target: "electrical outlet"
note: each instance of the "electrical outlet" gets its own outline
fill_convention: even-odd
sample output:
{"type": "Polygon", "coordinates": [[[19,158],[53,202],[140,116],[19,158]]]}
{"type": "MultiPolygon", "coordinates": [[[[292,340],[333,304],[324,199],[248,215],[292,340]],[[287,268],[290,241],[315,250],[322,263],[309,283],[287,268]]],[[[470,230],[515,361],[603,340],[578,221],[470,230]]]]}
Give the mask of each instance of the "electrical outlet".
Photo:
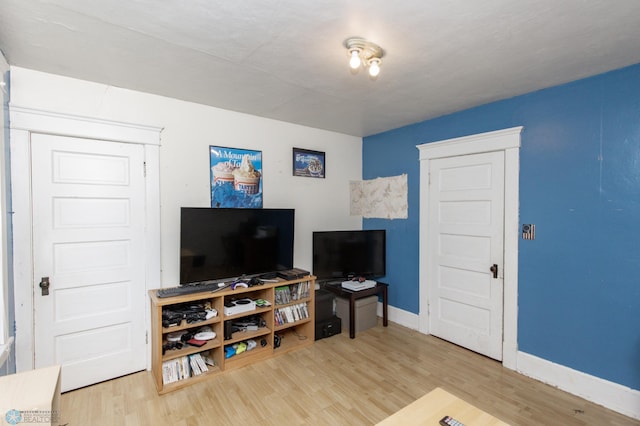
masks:
{"type": "Polygon", "coordinates": [[[522,239],[527,240],[534,240],[535,238],[535,225],[533,224],[523,224],[522,227],[522,239]]]}

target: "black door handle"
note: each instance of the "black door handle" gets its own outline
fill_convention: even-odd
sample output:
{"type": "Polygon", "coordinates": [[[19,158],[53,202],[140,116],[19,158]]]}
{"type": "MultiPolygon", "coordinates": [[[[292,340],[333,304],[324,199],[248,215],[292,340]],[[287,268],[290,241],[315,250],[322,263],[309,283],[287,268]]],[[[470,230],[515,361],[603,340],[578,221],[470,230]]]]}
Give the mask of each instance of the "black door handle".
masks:
{"type": "Polygon", "coordinates": [[[490,268],[491,273],[492,272],[494,280],[498,278],[498,266],[497,264],[493,264],[490,268]]]}
{"type": "Polygon", "coordinates": [[[40,289],[41,287],[41,292],[42,296],[45,296],[49,295],[49,288],[50,286],[49,277],[42,277],[41,281],[39,284],[40,289]]]}

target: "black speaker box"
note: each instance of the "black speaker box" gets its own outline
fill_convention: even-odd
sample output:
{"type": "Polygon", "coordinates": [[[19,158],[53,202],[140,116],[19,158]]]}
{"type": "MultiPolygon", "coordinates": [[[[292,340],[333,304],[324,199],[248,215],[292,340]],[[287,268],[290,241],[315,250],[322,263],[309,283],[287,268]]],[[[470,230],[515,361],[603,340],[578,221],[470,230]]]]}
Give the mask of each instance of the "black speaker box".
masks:
{"type": "Polygon", "coordinates": [[[320,289],[315,291],[315,319],[316,323],[331,319],[334,315],[334,311],[333,307],[335,295],[327,290],[323,289],[320,289]]]}
{"type": "Polygon", "coordinates": [[[341,333],[341,318],[334,316],[332,318],[322,321],[316,322],[315,327],[315,340],[317,340],[328,337],[341,333]]]}

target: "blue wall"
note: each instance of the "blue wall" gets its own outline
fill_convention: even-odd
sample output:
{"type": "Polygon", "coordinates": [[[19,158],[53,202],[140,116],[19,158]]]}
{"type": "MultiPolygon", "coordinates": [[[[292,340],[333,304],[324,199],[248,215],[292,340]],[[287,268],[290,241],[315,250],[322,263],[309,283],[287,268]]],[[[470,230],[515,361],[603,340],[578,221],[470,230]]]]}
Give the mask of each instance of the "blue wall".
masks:
{"type": "Polygon", "coordinates": [[[385,228],[388,235],[388,262],[386,279],[390,284],[389,302],[392,306],[414,313],[419,313],[418,266],[419,191],[418,144],[524,125],[520,155],[520,223],[536,223],[536,241],[519,241],[518,350],[640,391],[640,64],[620,70],[460,112],[365,138],[363,148],[363,179],[408,173],[409,187],[409,218],[405,220],[364,219],[363,229],[385,228]]]}

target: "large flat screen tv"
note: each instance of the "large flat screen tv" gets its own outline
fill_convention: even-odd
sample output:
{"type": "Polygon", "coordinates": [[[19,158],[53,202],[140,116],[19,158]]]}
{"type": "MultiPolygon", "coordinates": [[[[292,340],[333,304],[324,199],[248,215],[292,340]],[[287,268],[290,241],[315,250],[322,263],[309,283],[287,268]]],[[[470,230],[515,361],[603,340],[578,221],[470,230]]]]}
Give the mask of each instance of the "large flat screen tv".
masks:
{"type": "Polygon", "coordinates": [[[355,230],[353,231],[325,231],[313,233],[313,274],[320,280],[342,280],[352,277],[364,277],[370,279],[378,278],[386,275],[386,235],[385,230],[355,230]]]}
{"type": "Polygon", "coordinates": [[[180,251],[180,284],[231,279],[243,276],[254,276],[293,268],[294,236],[294,227],[295,211],[290,209],[198,208],[182,207],[181,212],[180,251]]]}

